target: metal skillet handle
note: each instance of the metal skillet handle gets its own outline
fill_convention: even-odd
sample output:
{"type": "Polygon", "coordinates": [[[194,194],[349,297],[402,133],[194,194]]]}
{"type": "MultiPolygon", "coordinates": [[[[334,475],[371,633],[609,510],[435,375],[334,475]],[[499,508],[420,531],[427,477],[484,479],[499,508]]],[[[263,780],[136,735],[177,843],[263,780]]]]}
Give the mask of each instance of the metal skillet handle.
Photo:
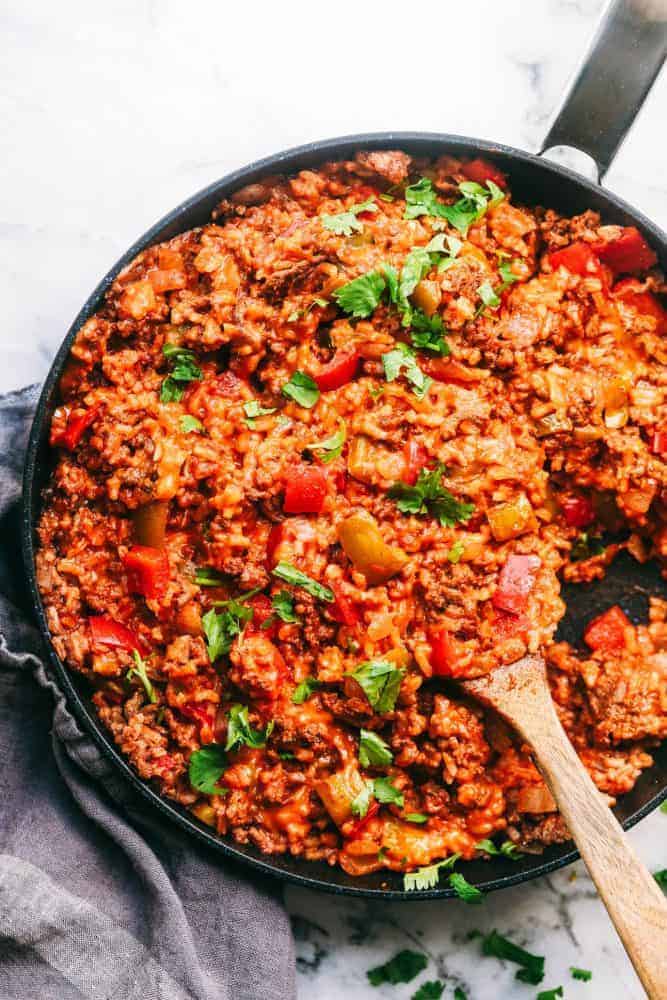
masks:
{"type": "Polygon", "coordinates": [[[612,0],[600,24],[584,62],[572,82],[563,103],[542,144],[540,154],[556,146],[573,147],[590,155],[597,165],[599,179],[604,176],[624,138],[631,126],[664,62],[667,51],[667,0],[612,0]]]}

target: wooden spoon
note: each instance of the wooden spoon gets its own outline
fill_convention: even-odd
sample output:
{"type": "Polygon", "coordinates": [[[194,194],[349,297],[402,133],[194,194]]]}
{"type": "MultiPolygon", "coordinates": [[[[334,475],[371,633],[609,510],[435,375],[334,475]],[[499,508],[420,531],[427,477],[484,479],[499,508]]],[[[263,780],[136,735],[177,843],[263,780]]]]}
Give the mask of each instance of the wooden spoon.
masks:
{"type": "Polygon", "coordinates": [[[532,746],[537,764],[556,802],[650,1000],[667,1000],[667,901],[658,885],[642,863],[578,757],[559,721],[552,701],[543,658],[528,656],[478,679],[461,682],[462,688],[480,702],[495,709],[532,746]]]}

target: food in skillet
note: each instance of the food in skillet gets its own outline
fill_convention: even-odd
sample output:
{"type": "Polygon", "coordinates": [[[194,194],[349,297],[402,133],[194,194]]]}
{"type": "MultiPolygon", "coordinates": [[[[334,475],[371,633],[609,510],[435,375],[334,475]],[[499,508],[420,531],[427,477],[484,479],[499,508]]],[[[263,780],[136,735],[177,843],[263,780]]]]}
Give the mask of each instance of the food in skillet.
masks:
{"type": "Polygon", "coordinates": [[[551,639],[564,610],[558,582],[599,579],[621,547],[641,561],[666,554],[665,287],[653,252],[637,230],[602,224],[593,211],[573,218],[514,204],[504,176],[485,160],[417,162],[401,152],[372,152],[293,177],[252,184],[218,207],[214,223],[141,253],[113,284],[100,311],[83,326],[71,351],[50,433],[57,459],[39,528],[38,576],[55,648],[65,662],[92,682],[98,714],[138,773],[217,831],[265,851],[325,860],[357,875],[384,867],[403,872],[451,857],[514,851],[567,839],[567,832],[526,748],[501,721],[461,695],[451,679],[475,676],[545,647],[556,710],[598,787],[612,799],[631,789],[667,728],[665,603],[653,600],[648,625],[635,626],[614,606],[587,627],[584,654],[551,639]]]}

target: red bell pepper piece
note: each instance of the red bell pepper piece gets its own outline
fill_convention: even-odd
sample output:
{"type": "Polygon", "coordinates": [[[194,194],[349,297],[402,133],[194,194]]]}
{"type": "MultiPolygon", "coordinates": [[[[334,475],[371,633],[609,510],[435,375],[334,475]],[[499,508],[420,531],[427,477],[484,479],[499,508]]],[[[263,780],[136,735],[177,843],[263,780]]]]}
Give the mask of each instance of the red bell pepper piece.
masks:
{"type": "Polygon", "coordinates": [[[667,428],[657,429],[652,431],[649,441],[649,446],[654,453],[663,456],[667,455],[667,428]]]}
{"type": "Polygon", "coordinates": [[[359,352],[355,350],[337,351],[332,360],[317,373],[313,377],[320,391],[324,392],[337,389],[351,381],[357,372],[360,358],[359,352]]]}
{"type": "Polygon", "coordinates": [[[420,472],[425,466],[428,460],[428,454],[424,448],[419,442],[412,440],[408,440],[404,448],[405,464],[405,470],[402,477],[403,481],[410,485],[414,485],[417,481],[420,472]]]}
{"type": "Polygon", "coordinates": [[[327,474],[321,467],[313,465],[300,465],[290,471],[286,482],[283,509],[287,513],[291,514],[304,513],[318,513],[322,510],[327,490],[327,474]]]}
{"type": "Polygon", "coordinates": [[[610,267],[614,274],[631,273],[648,270],[656,264],[657,256],[639,231],[634,227],[624,227],[619,236],[608,241],[604,240],[592,245],[592,249],[603,263],[610,267]]]}
{"type": "Polygon", "coordinates": [[[86,409],[78,409],[72,410],[68,407],[59,408],[55,411],[50,440],[51,445],[63,447],[73,451],[80,441],[86,429],[93,423],[99,412],[102,404],[96,404],[86,409]]]}
{"type": "Polygon", "coordinates": [[[493,605],[496,609],[518,615],[525,611],[528,603],[528,597],[535,583],[535,576],[541,564],[541,560],[535,555],[510,554],[500,572],[498,586],[492,598],[493,605]]]}
{"type": "Polygon", "coordinates": [[[135,633],[123,624],[105,616],[91,616],[88,620],[93,646],[101,645],[113,648],[120,648],[130,652],[135,650],[140,653],[143,651],[143,645],[135,633]]]}
{"type": "Polygon", "coordinates": [[[602,269],[598,258],[589,244],[581,242],[575,242],[567,247],[551,253],[549,259],[553,270],[563,267],[571,273],[584,277],[603,277],[602,269]]]}
{"type": "Polygon", "coordinates": [[[370,821],[379,811],[379,804],[377,800],[373,800],[370,804],[365,816],[356,821],[351,828],[347,838],[349,841],[358,838],[370,821]]]}
{"type": "Polygon", "coordinates": [[[625,630],[631,624],[619,605],[614,605],[590,622],[584,632],[584,639],[588,646],[595,651],[600,650],[606,652],[617,652],[625,647],[625,630]]]}
{"type": "Polygon", "coordinates": [[[123,562],[127,575],[128,588],[131,592],[140,594],[149,599],[159,599],[165,593],[170,577],[169,561],[166,552],[149,546],[134,545],[123,558],[123,562]]]}
{"type": "Polygon", "coordinates": [[[444,626],[435,626],[427,630],[427,636],[431,647],[431,651],[429,659],[432,667],[434,676],[453,677],[459,676],[464,673],[467,666],[467,658],[463,663],[459,653],[458,643],[444,626]]]}
{"type": "Polygon", "coordinates": [[[278,623],[275,619],[275,613],[270,599],[265,594],[258,594],[246,602],[252,610],[253,614],[251,621],[247,624],[246,628],[249,633],[258,632],[265,634],[268,638],[273,640],[277,636],[278,623]],[[270,625],[263,627],[270,620],[270,625]]]}
{"type": "Polygon", "coordinates": [[[561,498],[559,502],[561,507],[566,524],[571,527],[578,528],[584,528],[591,524],[595,518],[595,513],[591,500],[587,497],[570,495],[561,498]]]}
{"type": "Polygon", "coordinates": [[[478,183],[482,185],[489,179],[499,187],[503,189],[507,189],[507,180],[505,174],[501,171],[493,164],[482,158],[477,158],[462,165],[461,169],[463,174],[470,180],[478,183]]]}
{"type": "Polygon", "coordinates": [[[613,295],[621,299],[626,303],[636,309],[639,314],[652,316],[656,321],[656,335],[661,336],[667,334],[667,312],[657,297],[652,292],[640,290],[640,283],[635,278],[624,278],[613,287],[613,295]]]}
{"type": "Polygon", "coordinates": [[[330,616],[336,621],[349,627],[354,627],[360,622],[360,615],[358,610],[354,604],[343,592],[338,582],[330,584],[335,597],[334,603],[330,606],[329,611],[330,616]]]}
{"type": "Polygon", "coordinates": [[[213,742],[215,735],[214,731],[216,711],[216,707],[209,702],[203,702],[201,703],[185,703],[179,707],[180,712],[187,718],[197,723],[199,730],[199,734],[202,744],[213,742]]]}
{"type": "Polygon", "coordinates": [[[267,538],[266,547],[266,554],[265,565],[268,571],[272,570],[278,561],[275,556],[276,550],[283,540],[283,526],[281,523],[272,525],[267,538]]]}
{"type": "Polygon", "coordinates": [[[529,623],[529,618],[524,614],[514,614],[501,610],[496,610],[493,621],[494,630],[499,639],[504,640],[515,637],[527,642],[529,623]]]}

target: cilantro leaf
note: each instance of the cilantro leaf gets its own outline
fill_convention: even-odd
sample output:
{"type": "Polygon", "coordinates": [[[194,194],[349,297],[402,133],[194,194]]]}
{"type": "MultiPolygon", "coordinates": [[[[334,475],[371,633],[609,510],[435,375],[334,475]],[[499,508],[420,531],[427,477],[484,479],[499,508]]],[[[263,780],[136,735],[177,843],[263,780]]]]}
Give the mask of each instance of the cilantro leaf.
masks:
{"type": "Polygon", "coordinates": [[[263,408],[258,400],[254,399],[248,401],[243,404],[243,408],[245,415],[244,421],[250,429],[255,428],[255,421],[258,417],[275,413],[276,407],[268,408],[263,408]]]}
{"type": "Polygon", "coordinates": [[[457,523],[468,521],[474,510],[474,505],[457,500],[441,483],[445,468],[439,463],[433,470],[421,469],[416,484],[411,485],[398,481],[390,488],[387,494],[390,498],[396,500],[397,507],[402,513],[420,515],[428,513],[437,518],[443,527],[452,527],[457,523]]]}
{"type": "Polygon", "coordinates": [[[354,678],[361,687],[371,705],[379,715],[393,711],[400,688],[401,680],[404,672],[396,668],[392,662],[380,659],[376,659],[360,664],[355,671],[345,674],[354,678]]]}
{"type": "Polygon", "coordinates": [[[404,804],[404,796],[402,792],[393,785],[390,778],[386,777],[378,777],[373,782],[373,792],[379,803],[386,804],[394,804],[402,808],[404,804]]]}
{"type": "Polygon", "coordinates": [[[520,966],[516,974],[516,980],[534,985],[538,985],[544,979],[544,957],[535,955],[516,945],[494,930],[482,939],[482,954],[510,961],[520,966]]]}
{"type": "Polygon", "coordinates": [[[333,295],[341,309],[355,318],[367,318],[372,314],[379,303],[386,284],[385,276],[378,272],[368,272],[338,288],[333,295]]]}
{"type": "Polygon", "coordinates": [[[210,567],[198,567],[195,571],[195,581],[198,585],[203,587],[207,586],[216,587],[224,584],[224,576],[216,570],[210,567]]]}
{"type": "Polygon", "coordinates": [[[662,888],[667,890],[667,869],[663,869],[655,872],[653,877],[658,884],[662,888]]]}
{"type": "Polygon", "coordinates": [[[282,394],[293,400],[299,405],[310,410],[317,402],[320,396],[319,388],[314,380],[308,375],[298,370],[296,370],[282,387],[282,394]]]}
{"type": "Polygon", "coordinates": [[[242,632],[242,624],[252,619],[253,613],[251,609],[237,602],[228,602],[229,608],[219,614],[212,608],[202,616],[202,624],[205,632],[207,649],[211,663],[215,662],[220,656],[225,655],[230,651],[234,638],[242,632]]]}
{"type": "Polygon", "coordinates": [[[512,263],[515,261],[507,260],[501,260],[498,266],[498,270],[503,282],[502,288],[503,290],[519,280],[518,276],[513,273],[512,268],[512,263]]]}
{"type": "Polygon", "coordinates": [[[429,818],[428,816],[422,813],[414,812],[416,813],[409,813],[404,815],[403,818],[406,821],[418,824],[423,824],[427,822],[429,818]]]}
{"type": "Polygon", "coordinates": [[[281,560],[271,572],[280,579],[289,584],[300,587],[312,596],[316,598],[330,603],[334,601],[334,593],[327,587],[314,580],[289,563],[281,560]]]}
{"type": "Polygon", "coordinates": [[[367,813],[373,798],[373,782],[369,781],[365,781],[362,789],[352,801],[350,807],[352,814],[362,819],[367,813]]]}
{"type": "Polygon", "coordinates": [[[196,432],[204,432],[205,430],[204,425],[195,417],[189,414],[186,414],[180,417],[180,428],[181,432],[186,434],[196,432]]]}
{"type": "Polygon", "coordinates": [[[317,458],[324,464],[327,464],[340,456],[342,452],[346,439],[347,434],[345,421],[339,417],[339,429],[327,438],[319,442],[315,442],[307,446],[309,450],[316,452],[322,452],[322,454],[317,454],[317,458]]]}
{"type": "Polygon", "coordinates": [[[373,766],[381,767],[390,765],[393,760],[393,755],[386,742],[374,732],[362,728],[360,731],[359,754],[359,761],[363,768],[373,766]]]}
{"type": "Polygon", "coordinates": [[[273,720],[268,723],[265,730],[256,730],[252,728],[248,720],[248,707],[240,704],[236,704],[231,707],[228,717],[227,741],[224,748],[226,751],[235,750],[244,745],[254,748],[264,747],[274,727],[273,720]]]}
{"type": "Polygon", "coordinates": [[[553,989],[542,991],[537,994],[537,1000],[556,1000],[564,995],[562,985],[553,989]]]}
{"type": "Polygon", "coordinates": [[[573,978],[580,981],[585,982],[589,982],[592,978],[592,972],[588,970],[583,969],[576,967],[570,967],[570,972],[573,978]]]}
{"type": "Polygon", "coordinates": [[[326,214],[321,216],[322,225],[328,230],[338,235],[350,236],[354,232],[360,232],[363,228],[362,224],[357,218],[358,214],[365,211],[373,212],[377,212],[377,206],[371,198],[361,203],[353,205],[342,212],[334,215],[326,214]]]}
{"type": "Polygon", "coordinates": [[[512,860],[519,860],[523,855],[518,849],[517,845],[509,840],[504,840],[499,849],[494,842],[489,839],[483,839],[475,844],[475,848],[488,854],[494,856],[504,856],[512,860]]]}
{"type": "Polygon", "coordinates": [[[411,324],[410,335],[413,346],[418,349],[431,351],[440,356],[447,356],[451,353],[448,343],[444,338],[447,331],[440,315],[436,313],[429,317],[421,309],[413,309],[411,316],[411,324]]]}
{"type": "Polygon", "coordinates": [[[392,383],[402,372],[413,388],[414,394],[420,399],[424,397],[432,383],[431,379],[425,375],[417,363],[414,351],[405,344],[398,342],[396,348],[382,356],[386,380],[392,383]]]}
{"type": "Polygon", "coordinates": [[[465,992],[462,988],[458,987],[454,990],[454,1000],[467,1000],[467,996],[465,992]]]}
{"type": "Polygon", "coordinates": [[[218,785],[218,781],[226,767],[225,751],[222,746],[213,743],[193,752],[190,758],[188,771],[190,783],[194,789],[210,795],[222,795],[227,793],[228,789],[218,785]]]}
{"type": "Polygon", "coordinates": [[[404,889],[407,891],[424,891],[436,887],[439,882],[440,869],[452,868],[460,858],[460,853],[455,853],[441,861],[431,865],[422,867],[413,872],[404,874],[404,889]]]}
{"type": "Polygon", "coordinates": [[[409,982],[427,967],[428,959],[424,954],[409,950],[402,950],[387,962],[368,971],[367,976],[371,985],[376,986],[386,983],[394,985],[409,982]]]}
{"type": "Polygon", "coordinates": [[[434,981],[425,981],[413,995],[412,1000],[440,1000],[444,990],[444,985],[440,980],[434,981]]]}
{"type": "Polygon", "coordinates": [[[418,183],[405,189],[406,210],[405,208],[405,219],[413,219],[422,215],[427,215],[446,219],[448,223],[465,235],[470,225],[477,220],[491,207],[504,197],[504,193],[492,182],[487,182],[486,188],[474,182],[468,181],[459,184],[459,189],[463,197],[453,204],[444,204],[438,200],[431,181],[427,178],[422,178],[418,183]]]}
{"type": "Polygon", "coordinates": [[[298,623],[302,620],[294,613],[294,599],[290,593],[283,590],[272,597],[272,606],[275,613],[283,622],[290,623],[298,623]]]}
{"type": "Polygon", "coordinates": [[[194,352],[174,344],[164,344],[162,350],[163,355],[173,363],[172,371],[163,381],[160,394],[161,402],[181,401],[184,391],[183,385],[202,378],[202,372],[198,364],[194,352]]]}
{"type": "Polygon", "coordinates": [[[487,280],[480,285],[477,290],[477,293],[482,301],[483,305],[478,311],[478,315],[484,308],[488,307],[495,309],[499,307],[501,303],[501,299],[493,288],[489,280],[487,280]]]}
{"type": "Polygon", "coordinates": [[[320,681],[313,677],[307,677],[297,686],[292,696],[292,703],[297,704],[302,704],[317,690],[322,686],[320,681]]]}
{"type": "Polygon", "coordinates": [[[461,873],[455,872],[449,875],[449,882],[459,898],[465,902],[471,904],[477,904],[483,901],[484,895],[478,888],[470,884],[461,873]]]}
{"type": "Polygon", "coordinates": [[[140,681],[150,702],[154,704],[157,702],[157,696],[153,686],[147,674],[147,665],[136,649],[133,651],[134,667],[129,668],[126,674],[126,678],[129,682],[135,677],[140,681]]]}
{"type": "Polygon", "coordinates": [[[413,293],[417,285],[433,266],[432,256],[425,247],[415,247],[409,252],[404,261],[401,271],[398,289],[398,304],[404,308],[409,309],[408,297],[413,293]]]}
{"type": "Polygon", "coordinates": [[[417,183],[406,187],[404,195],[406,204],[404,216],[407,219],[413,219],[423,215],[438,217],[444,217],[444,205],[438,201],[432,182],[428,177],[422,177],[417,183]]]}
{"type": "Polygon", "coordinates": [[[465,549],[465,544],[461,539],[457,539],[453,544],[447,553],[447,557],[450,562],[454,564],[459,562],[465,549]]]}

